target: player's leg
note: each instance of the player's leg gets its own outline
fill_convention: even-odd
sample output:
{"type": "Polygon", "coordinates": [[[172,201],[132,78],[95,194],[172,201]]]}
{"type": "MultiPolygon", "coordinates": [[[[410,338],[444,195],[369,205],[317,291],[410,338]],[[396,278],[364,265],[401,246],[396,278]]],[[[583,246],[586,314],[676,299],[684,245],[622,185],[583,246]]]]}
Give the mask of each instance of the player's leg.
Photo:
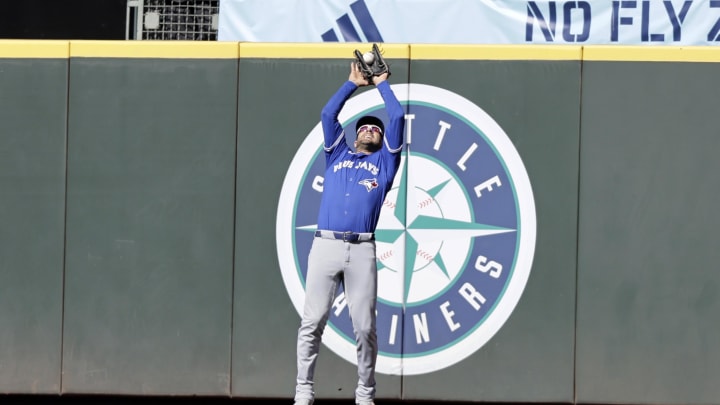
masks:
{"type": "Polygon", "coordinates": [[[316,238],[313,242],[309,256],[305,290],[305,302],[297,339],[297,380],[295,400],[314,399],[313,381],[316,362],[320,347],[322,334],[325,327],[337,287],[340,273],[344,261],[343,242],[339,241],[316,238]]]}
{"type": "Polygon", "coordinates": [[[353,244],[350,253],[350,258],[348,266],[345,270],[345,289],[348,306],[354,329],[357,345],[358,375],[359,379],[356,394],[356,401],[372,401],[375,396],[375,367],[378,348],[376,330],[377,269],[374,241],[353,244]]]}

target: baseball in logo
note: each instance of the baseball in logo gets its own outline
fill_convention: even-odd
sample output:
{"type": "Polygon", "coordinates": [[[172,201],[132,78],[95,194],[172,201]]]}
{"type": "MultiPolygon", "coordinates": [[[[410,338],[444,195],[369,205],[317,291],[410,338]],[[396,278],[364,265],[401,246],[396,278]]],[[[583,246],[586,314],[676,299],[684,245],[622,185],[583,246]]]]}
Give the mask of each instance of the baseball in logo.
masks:
{"type": "MultiPolygon", "coordinates": [[[[523,292],[531,270],[535,246],[536,224],[534,200],[530,182],[521,158],[502,128],[482,109],[461,96],[437,87],[412,83],[391,86],[400,101],[406,108],[406,133],[401,165],[391,190],[386,197],[376,232],[378,271],[378,302],[377,317],[379,350],[377,372],[386,374],[411,375],[428,373],[448,367],[466,358],[487,343],[511,315],[523,292]]],[[[296,310],[302,312],[308,255],[316,226],[324,174],[323,137],[319,122],[299,148],[287,172],[279,200],[276,228],[278,257],[285,286],[296,310]]],[[[343,291],[339,288],[323,338],[323,344],[351,364],[356,362],[355,340],[343,291]]],[[[358,118],[371,113],[383,117],[383,104],[378,92],[365,92],[349,99],[339,119],[343,126],[353,126],[358,118]]],[[[373,179],[367,179],[370,191],[373,179]]]]}

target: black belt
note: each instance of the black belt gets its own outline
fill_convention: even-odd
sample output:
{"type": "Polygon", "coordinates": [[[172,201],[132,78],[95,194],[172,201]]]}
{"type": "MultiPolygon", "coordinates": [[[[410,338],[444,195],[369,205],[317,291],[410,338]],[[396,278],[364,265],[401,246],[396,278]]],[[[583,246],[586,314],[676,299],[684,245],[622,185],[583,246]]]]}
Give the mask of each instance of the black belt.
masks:
{"type": "Polygon", "coordinates": [[[315,237],[327,239],[341,240],[347,242],[356,242],[369,241],[374,240],[374,233],[359,233],[347,231],[348,232],[341,232],[322,230],[317,230],[315,233],[315,237]]]}

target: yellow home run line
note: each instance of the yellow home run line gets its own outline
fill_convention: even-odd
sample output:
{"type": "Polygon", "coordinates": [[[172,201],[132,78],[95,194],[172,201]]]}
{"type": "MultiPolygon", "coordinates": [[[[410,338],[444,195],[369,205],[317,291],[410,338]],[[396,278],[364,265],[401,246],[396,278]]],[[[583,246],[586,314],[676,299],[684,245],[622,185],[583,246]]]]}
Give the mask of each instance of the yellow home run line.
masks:
{"type": "Polygon", "coordinates": [[[70,41],[70,57],[96,57],[119,58],[137,58],[218,59],[238,59],[238,43],[234,42],[184,41],[70,41]]]}
{"type": "MultiPolygon", "coordinates": [[[[240,43],[240,57],[257,58],[264,58],[283,59],[287,58],[306,59],[350,59],[354,58],[353,51],[356,49],[364,53],[372,49],[372,43],[240,43]]],[[[384,56],[388,58],[408,58],[410,45],[406,44],[378,44],[382,51],[384,56]]]]}
{"type": "Polygon", "coordinates": [[[582,47],[578,46],[550,45],[473,45],[451,44],[445,45],[419,44],[410,46],[411,59],[416,60],[580,60],[582,55],[582,47]]]}
{"type": "Polygon", "coordinates": [[[637,61],[660,62],[720,62],[720,48],[711,46],[679,47],[651,46],[616,46],[612,45],[604,46],[596,45],[598,46],[586,46],[583,50],[583,60],[590,61],[637,61]]]}
{"type": "Polygon", "coordinates": [[[49,58],[53,59],[60,58],[68,58],[69,54],[69,43],[66,41],[42,40],[26,41],[28,40],[0,40],[0,58],[49,58]]]}
{"type": "MultiPolygon", "coordinates": [[[[371,49],[371,43],[266,43],[199,41],[72,41],[50,40],[0,40],[0,58],[57,58],[80,57],[196,59],[226,59],[249,58],[288,59],[352,59],[354,50],[366,51],[371,49]]],[[[573,46],[565,45],[500,45],[440,44],[380,44],[385,56],[392,59],[433,60],[567,60],[636,62],[720,62],[720,47],[706,46],[676,47],[668,46],[632,46],[610,45],[573,46]]]]}

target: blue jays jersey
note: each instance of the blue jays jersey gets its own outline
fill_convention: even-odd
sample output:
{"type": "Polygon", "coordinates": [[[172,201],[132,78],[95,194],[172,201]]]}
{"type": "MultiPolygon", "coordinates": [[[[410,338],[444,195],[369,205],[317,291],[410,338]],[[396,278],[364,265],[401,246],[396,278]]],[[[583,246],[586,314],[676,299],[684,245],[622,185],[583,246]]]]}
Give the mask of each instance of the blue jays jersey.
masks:
{"type": "Polygon", "coordinates": [[[345,103],[358,87],[351,81],[346,81],[330,99],[322,111],[321,118],[324,135],[324,148],[326,160],[326,167],[321,201],[318,219],[318,229],[345,232],[374,232],[376,227],[385,197],[391,187],[400,163],[405,120],[403,109],[386,80],[376,86],[383,99],[388,117],[381,149],[372,154],[358,153],[352,151],[345,140],[344,130],[338,120],[338,116],[345,103]]]}

